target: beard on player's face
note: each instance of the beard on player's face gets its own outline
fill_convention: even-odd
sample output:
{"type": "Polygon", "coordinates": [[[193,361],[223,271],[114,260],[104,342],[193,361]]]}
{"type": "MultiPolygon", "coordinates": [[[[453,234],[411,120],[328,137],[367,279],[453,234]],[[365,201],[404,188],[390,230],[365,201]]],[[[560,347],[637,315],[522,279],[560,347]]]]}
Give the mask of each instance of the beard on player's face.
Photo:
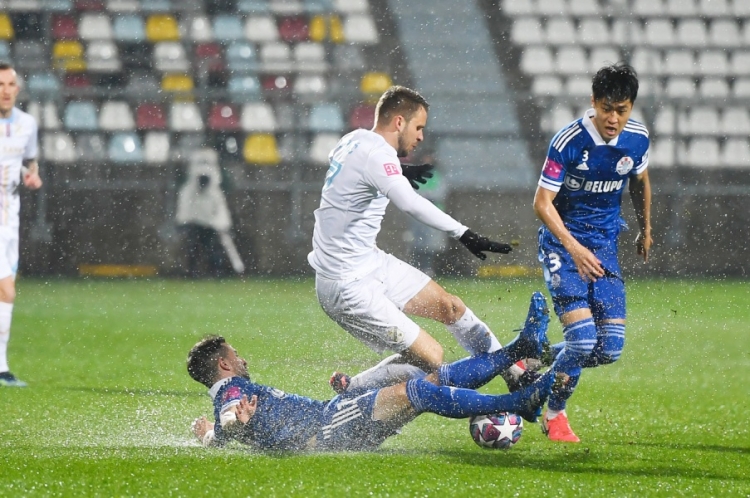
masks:
{"type": "Polygon", "coordinates": [[[406,129],[398,134],[398,138],[397,157],[402,158],[408,156],[410,151],[408,149],[409,145],[404,137],[406,129]]]}

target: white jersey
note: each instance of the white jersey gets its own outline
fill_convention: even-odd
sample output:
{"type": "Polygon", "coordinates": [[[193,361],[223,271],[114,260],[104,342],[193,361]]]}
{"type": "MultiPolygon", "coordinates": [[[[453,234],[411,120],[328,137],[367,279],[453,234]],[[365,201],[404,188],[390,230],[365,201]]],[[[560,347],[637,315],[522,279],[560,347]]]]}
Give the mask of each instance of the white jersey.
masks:
{"type": "Polygon", "coordinates": [[[38,149],[37,138],[38,132],[37,123],[33,117],[17,108],[13,108],[9,118],[0,120],[0,227],[18,228],[19,224],[20,199],[18,188],[21,181],[21,169],[24,161],[36,158],[38,149]]]}
{"type": "Polygon", "coordinates": [[[369,274],[377,268],[378,262],[376,241],[386,209],[391,199],[398,208],[422,222],[457,238],[465,232],[465,227],[413,191],[408,180],[403,176],[396,150],[380,135],[369,130],[359,129],[344,136],[329,155],[329,168],[322,191],[320,206],[315,212],[315,227],[313,237],[313,249],[307,259],[319,275],[332,279],[354,279],[369,274]]]}

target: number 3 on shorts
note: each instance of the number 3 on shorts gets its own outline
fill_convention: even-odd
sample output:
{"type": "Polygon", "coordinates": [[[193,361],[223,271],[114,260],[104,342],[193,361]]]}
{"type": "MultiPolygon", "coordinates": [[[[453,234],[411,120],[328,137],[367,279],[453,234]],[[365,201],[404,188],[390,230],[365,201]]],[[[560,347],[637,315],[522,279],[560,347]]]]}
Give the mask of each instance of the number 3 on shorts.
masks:
{"type": "Polygon", "coordinates": [[[548,262],[549,261],[548,265],[548,269],[550,273],[554,273],[560,269],[562,265],[560,257],[557,253],[552,252],[547,255],[548,262]]]}

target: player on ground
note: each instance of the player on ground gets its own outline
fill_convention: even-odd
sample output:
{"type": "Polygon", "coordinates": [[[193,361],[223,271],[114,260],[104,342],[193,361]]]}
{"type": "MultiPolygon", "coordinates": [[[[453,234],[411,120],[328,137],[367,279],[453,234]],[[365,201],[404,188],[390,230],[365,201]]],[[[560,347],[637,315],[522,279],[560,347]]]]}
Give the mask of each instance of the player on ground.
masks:
{"type": "Polygon", "coordinates": [[[510,394],[490,395],[481,394],[473,389],[486,383],[520,358],[541,353],[547,327],[533,325],[524,329],[516,340],[503,349],[470,357],[454,363],[442,365],[440,375],[450,377],[452,384],[463,388],[436,385],[437,373],[413,378],[408,381],[379,389],[351,389],[327,402],[287,393],[251,382],[247,369],[247,364],[222,337],[209,336],[194,346],[188,355],[187,370],[192,378],[208,387],[213,401],[215,423],[202,416],[193,422],[193,433],[207,446],[220,446],[232,439],[261,450],[312,451],[358,451],[375,449],[387,438],[397,433],[400,428],[421,413],[429,412],[452,418],[461,418],[503,411],[514,412],[533,422],[559,374],[549,371],[530,386],[510,394]]]}
{"type": "Polygon", "coordinates": [[[0,63],[0,176],[0,245],[0,386],[23,387],[27,384],[16,378],[9,370],[7,354],[13,307],[16,293],[15,282],[19,256],[19,222],[20,196],[18,190],[21,180],[28,189],[38,189],[43,185],[39,175],[36,159],[38,147],[37,143],[38,127],[33,117],[15,107],[19,89],[16,72],[9,63],[0,63]]]}
{"type": "Polygon", "coordinates": [[[640,229],[636,241],[637,252],[647,261],[652,242],[650,214],[651,188],[647,170],[649,145],[648,132],[644,125],[629,118],[639,87],[636,72],[623,62],[601,68],[593,78],[592,108],[581,118],[559,131],[552,140],[534,198],[534,210],[543,223],[539,233],[539,256],[555,310],[563,326],[564,342],[553,346],[554,370],[571,376],[565,388],[551,396],[541,426],[551,440],[574,442],[580,441],[570,427],[565,410],[567,399],[571,396],[583,369],[611,363],[619,358],[624,345],[626,312],[624,283],[618,260],[618,236],[624,223],[620,216],[622,192],[627,184],[640,229]]]}
{"type": "Polygon", "coordinates": [[[399,158],[407,156],[423,139],[429,105],[418,92],[395,85],[382,95],[376,107],[375,125],[372,130],[359,129],[344,136],[329,155],[330,166],[323,186],[320,207],[316,210],[312,251],[307,258],[316,272],[316,294],[325,313],[348,332],[378,353],[389,350],[400,354],[387,359],[393,365],[403,362],[429,372],[434,371],[443,361],[443,350],[440,344],[405,314],[425,317],[442,322],[470,354],[496,351],[502,347],[491,331],[459,298],[448,293],[424,273],[378,248],[376,240],[387,205],[391,202],[399,209],[425,224],[447,233],[461,242],[477,257],[485,259],[484,251],[508,253],[512,248],[477,235],[415,192],[409,182],[425,182],[426,166],[401,166],[399,158]]]}

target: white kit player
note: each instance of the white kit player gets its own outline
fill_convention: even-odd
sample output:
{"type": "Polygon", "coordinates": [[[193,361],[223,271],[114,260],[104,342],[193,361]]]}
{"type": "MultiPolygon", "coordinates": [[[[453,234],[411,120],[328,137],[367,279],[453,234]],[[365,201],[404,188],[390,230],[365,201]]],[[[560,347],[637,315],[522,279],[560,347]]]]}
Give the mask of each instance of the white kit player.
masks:
{"type": "Polygon", "coordinates": [[[6,63],[0,63],[0,386],[24,387],[26,384],[15,377],[9,370],[7,359],[7,351],[15,292],[15,280],[19,257],[19,216],[20,204],[19,185],[22,180],[25,187],[31,189],[38,189],[43,185],[38,172],[37,155],[37,124],[32,116],[15,107],[19,89],[16,72],[12,66],[6,63]]]}
{"type": "Polygon", "coordinates": [[[416,366],[427,372],[435,371],[443,362],[443,349],[439,343],[406,315],[413,315],[429,318],[444,323],[463,348],[473,355],[494,351],[502,347],[494,334],[458,297],[451,295],[424,273],[378,248],[376,241],[387,206],[391,201],[402,211],[429,226],[442,231],[461,242],[478,258],[486,259],[484,252],[510,253],[512,246],[495,242],[476,234],[415,192],[412,186],[430,176],[429,165],[413,166],[401,164],[399,158],[407,156],[422,140],[429,106],[419,92],[395,85],[382,94],[376,108],[374,129],[358,129],[343,137],[329,155],[329,168],[322,191],[320,206],[316,211],[312,251],[307,258],[316,273],[316,291],[319,302],[327,315],[348,332],[378,353],[388,350],[396,353],[374,368],[352,378],[335,372],[330,384],[338,393],[351,388],[371,387],[410,378],[416,366]]]}

